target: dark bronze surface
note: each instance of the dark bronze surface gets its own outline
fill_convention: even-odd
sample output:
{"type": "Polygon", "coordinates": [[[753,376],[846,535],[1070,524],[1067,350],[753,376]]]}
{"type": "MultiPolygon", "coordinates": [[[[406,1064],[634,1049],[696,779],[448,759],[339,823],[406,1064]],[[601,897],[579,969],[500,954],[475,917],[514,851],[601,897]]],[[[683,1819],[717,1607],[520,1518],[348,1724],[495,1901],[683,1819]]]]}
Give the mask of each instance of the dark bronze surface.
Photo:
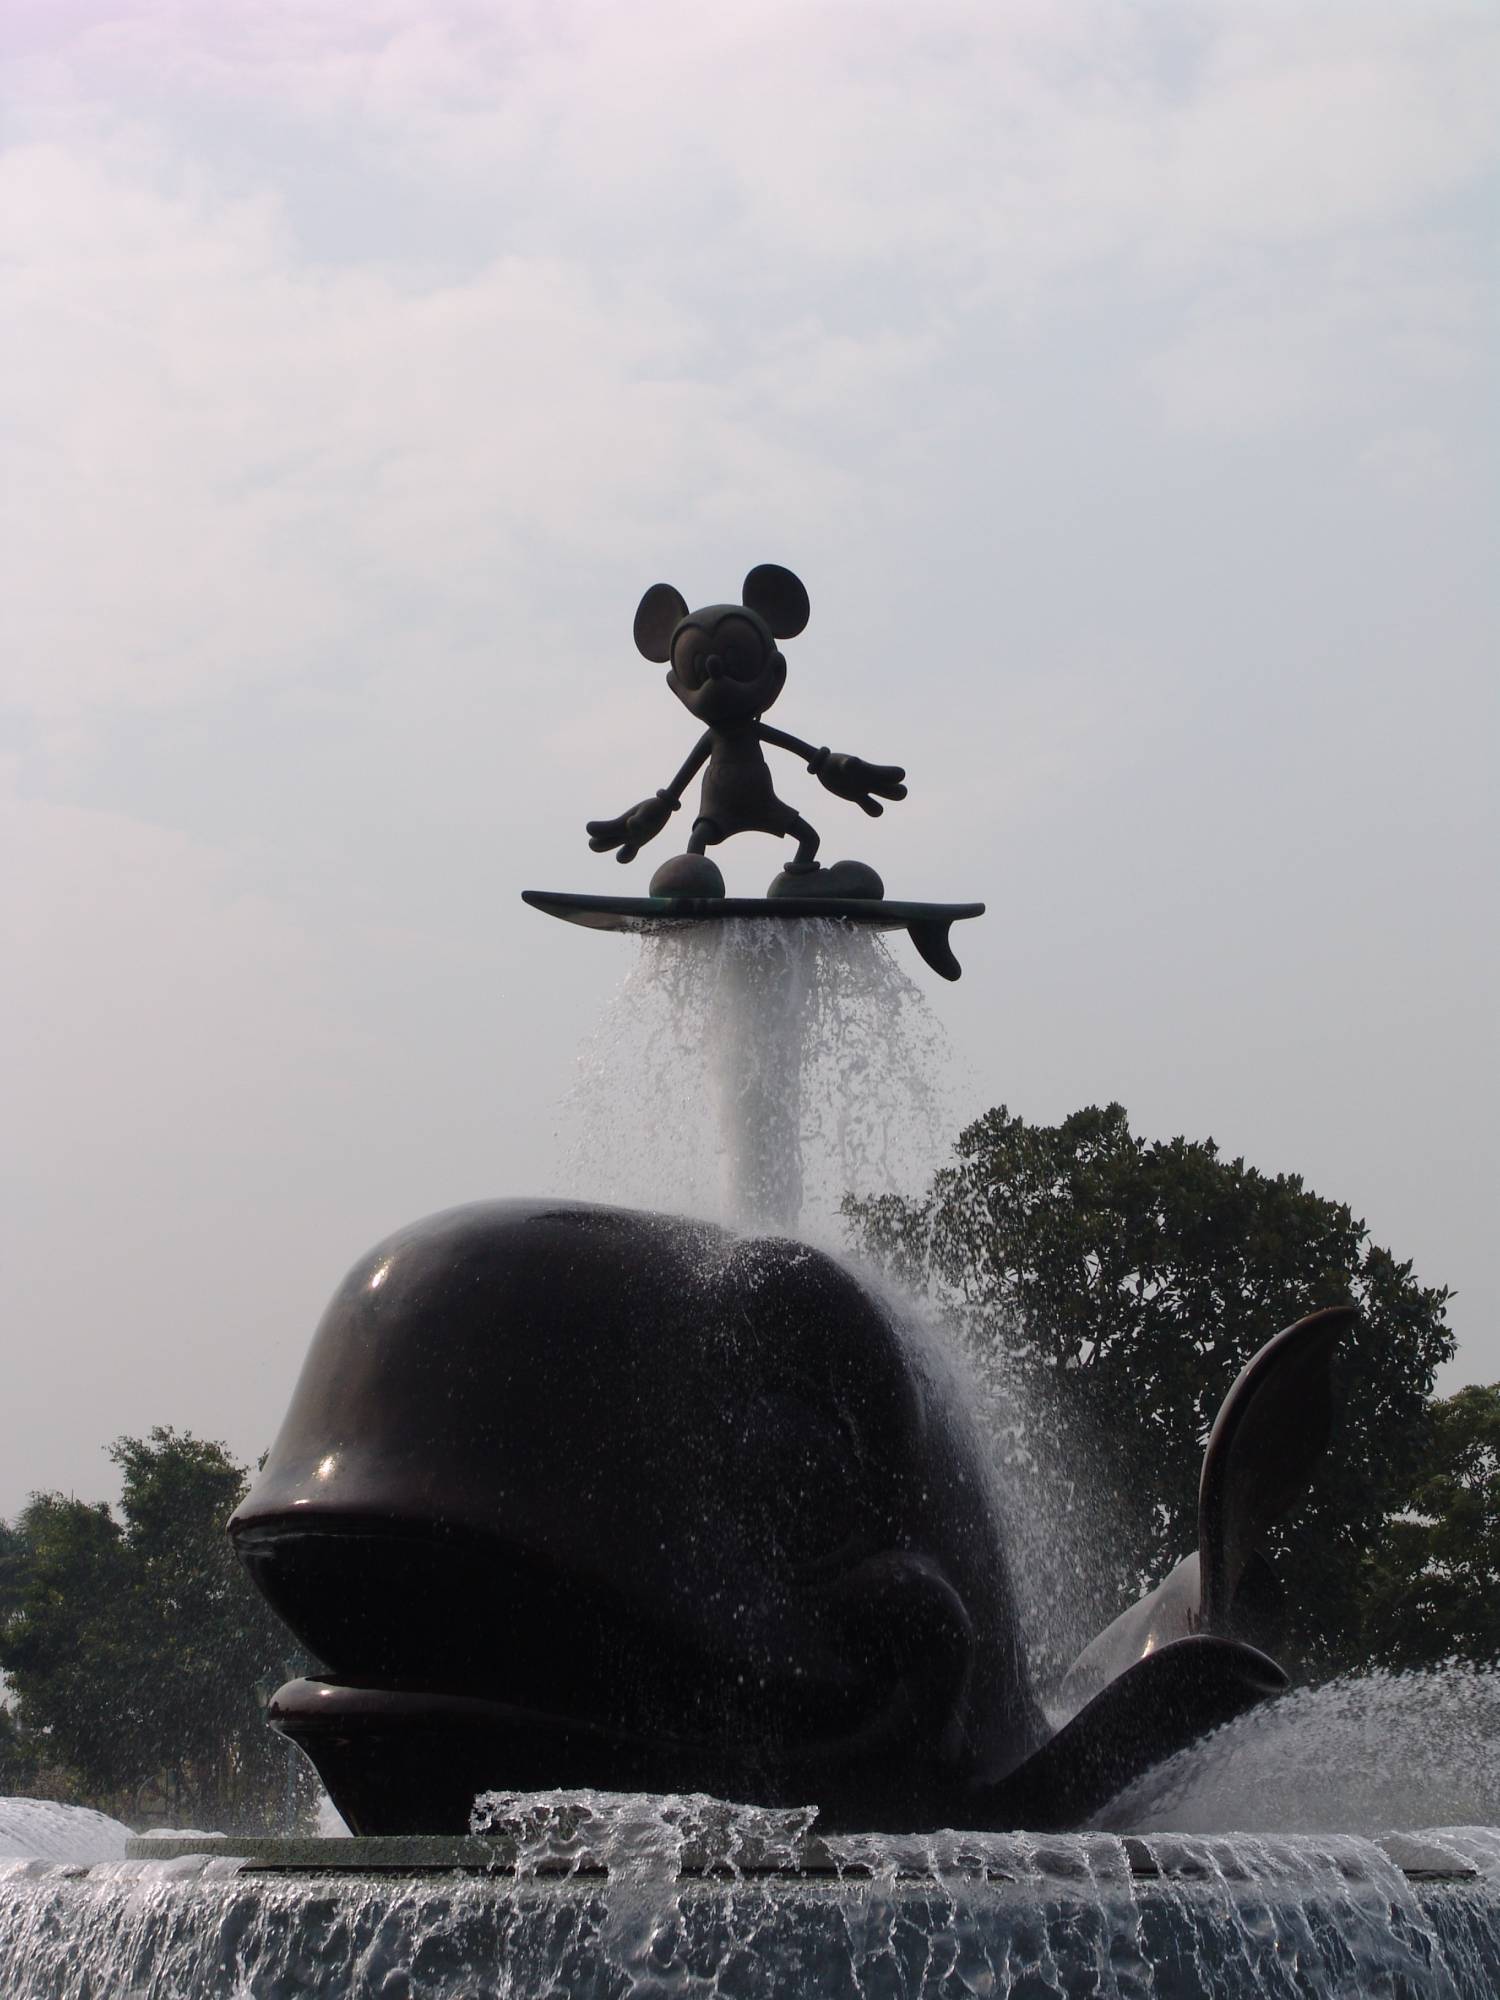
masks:
{"type": "Polygon", "coordinates": [[[762,746],[767,743],[801,756],[826,789],[876,817],[884,811],[880,801],[906,797],[902,767],[878,765],[810,743],[763,723],[762,717],[786,685],[786,661],[776,642],[799,634],[811,614],[806,589],[792,572],[768,563],[752,570],[744,581],[741,604],[713,604],[693,612],[672,585],[655,584],[643,595],[634,623],[635,645],[648,660],[670,664],[666,683],[705,731],[669,786],[612,819],[590,821],[586,829],[594,851],[616,850],[619,862],[627,862],[665,827],[692,778],[703,769],[700,801],[686,850],[695,856],[738,833],[757,831],[798,841],[791,870],[814,871],[820,835],[776,795],[762,746]]]}
{"type": "MultiPolygon", "coordinates": [[[[580,1204],[513,1201],[454,1209],[396,1233],[354,1268],[323,1317],[273,1452],[229,1529],[253,1577],[325,1672],[279,1692],[272,1719],[307,1750],[356,1833],[462,1833],[476,1791],[555,1786],[694,1791],[765,1804],[816,1803],[829,1827],[1076,1826],[1135,1773],[1283,1684],[1271,1660],[1226,1636],[1188,1636],[1126,1667],[1051,1740],[1027,1676],[1010,1577],[979,1446],[942,1370],[842,1266],[788,1239],[744,1239],[674,1218],[580,1204]]],[[[1245,1504],[1238,1476],[1224,1484],[1228,1514],[1245,1504]]],[[[1256,1397],[1276,1396],[1273,1364],[1256,1377],[1256,1397]]]]}
{"type": "Polygon", "coordinates": [[[925,962],[942,977],[955,981],[962,971],[949,943],[950,924],[984,914],[984,903],[937,903],[845,898],[804,894],[756,899],[678,896],[612,897],[560,892],[522,891],[523,901],[545,913],[590,928],[631,931],[653,931],[689,923],[739,919],[758,921],[829,919],[880,931],[905,929],[925,962]]]}

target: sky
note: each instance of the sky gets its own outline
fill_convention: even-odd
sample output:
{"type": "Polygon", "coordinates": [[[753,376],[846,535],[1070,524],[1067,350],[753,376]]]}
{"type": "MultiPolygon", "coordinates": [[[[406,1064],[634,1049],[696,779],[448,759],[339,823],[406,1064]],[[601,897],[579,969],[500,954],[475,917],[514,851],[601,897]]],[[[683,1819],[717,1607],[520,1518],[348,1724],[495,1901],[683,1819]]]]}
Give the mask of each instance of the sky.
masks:
{"type": "MultiPolygon", "coordinates": [[[[589,852],[581,828],[668,783],[693,727],[630,641],[640,592],[664,578],[694,603],[732,598],[754,563],[794,567],[813,601],[774,721],[815,742],[908,766],[910,798],[871,822],[787,764],[783,794],[900,895],[984,898],[956,988],[930,983],[974,1115],[995,1102],[1042,1121],[1117,1098],[1149,1138],[1184,1133],[1346,1202],[1425,1283],[1451,1285],[1459,1354],[1443,1385],[1500,1377],[1496,1212],[1496,196],[1500,15],[1484,0],[818,3],[403,0],[12,0],[0,25],[4,663],[0,663],[4,1338],[0,1516],[38,1489],[109,1495],[108,1442],[160,1422],[263,1451],[321,1308],[354,1258],[401,1222],[482,1195],[559,1192],[558,1105],[633,948],[524,910],[522,887],[639,893],[683,822],[627,869],[589,852]]],[[[719,850],[732,893],[760,894],[784,850],[758,835],[719,850]]]]}

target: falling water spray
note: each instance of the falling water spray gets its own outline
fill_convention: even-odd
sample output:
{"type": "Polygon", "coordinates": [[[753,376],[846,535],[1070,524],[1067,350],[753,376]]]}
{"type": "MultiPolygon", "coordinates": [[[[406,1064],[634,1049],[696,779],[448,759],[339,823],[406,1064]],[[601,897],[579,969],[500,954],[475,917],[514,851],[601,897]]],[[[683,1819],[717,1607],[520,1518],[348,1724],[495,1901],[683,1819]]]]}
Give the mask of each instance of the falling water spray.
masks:
{"type": "Polygon", "coordinates": [[[915,1194],[927,1184],[953,1128],[952,1062],[945,1032],[925,997],[877,935],[832,921],[803,918],[771,924],[727,921],[648,934],[584,1051],[562,1115],[562,1186],[587,1198],[690,1214],[747,1230],[774,1230],[829,1244],[841,1241],[840,1208],[847,1195],[915,1194]]]}

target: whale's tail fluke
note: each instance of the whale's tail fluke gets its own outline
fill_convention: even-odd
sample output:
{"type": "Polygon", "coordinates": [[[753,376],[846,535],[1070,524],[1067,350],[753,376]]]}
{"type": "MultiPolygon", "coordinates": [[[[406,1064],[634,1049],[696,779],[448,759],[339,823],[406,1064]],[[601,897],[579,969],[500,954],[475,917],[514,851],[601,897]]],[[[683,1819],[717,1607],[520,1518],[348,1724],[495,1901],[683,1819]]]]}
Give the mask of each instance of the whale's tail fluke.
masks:
{"type": "Polygon", "coordinates": [[[1356,1315],[1353,1306],[1322,1309],[1278,1333],[1257,1352],[1233,1384],[1218,1413],[1207,1443],[1199,1487],[1198,1546],[1158,1586],[1113,1622],[1074,1662],[1058,1691],[1058,1706],[1073,1714],[1145,1657],[1181,1640],[1202,1635],[1263,1645],[1275,1642],[1281,1592],[1258,1546],[1267,1531],[1305,1492],[1328,1441],[1332,1423],[1331,1361],[1338,1341],[1356,1315]]]}
{"type": "Polygon", "coordinates": [[[1252,1358],[1233,1385],[1218,1414],[1206,1448],[1199,1493],[1199,1549],[1201,1604],[1199,1629],[1211,1633],[1228,1632],[1234,1619],[1236,1603],[1259,1545],[1268,1529],[1303,1496],[1328,1443],[1332,1427],[1331,1361],[1338,1341],[1356,1317],[1355,1307],[1321,1309],[1278,1334],[1252,1358]]]}
{"type": "Polygon", "coordinates": [[[1038,1750],[998,1782],[976,1788],[972,1801],[973,1823],[996,1829],[1065,1830],[1086,1826],[1126,1786],[1163,1759],[1285,1688],[1288,1680],[1276,1663],[1253,1647],[1220,1637],[1200,1636],[1177,1640],[1135,1661],[1111,1681],[1038,1750]]]}
{"type": "Polygon", "coordinates": [[[999,1827],[1061,1827],[1082,1825],[1153,1764],[1286,1687],[1286,1675],[1262,1648],[1277,1624],[1280,1589],[1258,1545],[1268,1529],[1302,1496],[1328,1443],[1332,1421],[1331,1362],[1338,1339],[1356,1315],[1350,1306],[1314,1313],[1273,1337],[1242,1370],[1219,1410],[1206,1447],[1199,1489],[1199,1545],[1155,1589],[1119,1617],[1075,1661],[1058,1692],[1058,1704],[1070,1717],[1046,1743],[1006,1775],[977,1789],[973,1802],[976,1823],[999,1827]]]}

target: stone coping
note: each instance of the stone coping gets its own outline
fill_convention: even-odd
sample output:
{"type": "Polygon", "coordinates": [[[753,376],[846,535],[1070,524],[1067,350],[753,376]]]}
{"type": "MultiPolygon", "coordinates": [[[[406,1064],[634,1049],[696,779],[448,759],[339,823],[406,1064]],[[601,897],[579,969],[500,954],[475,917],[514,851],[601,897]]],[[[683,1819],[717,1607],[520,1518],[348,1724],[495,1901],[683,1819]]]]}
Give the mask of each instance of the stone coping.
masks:
{"type": "MultiPolygon", "coordinates": [[[[125,1846],[128,1861],[164,1861],[193,1856],[238,1860],[242,1872],[350,1874],[385,1873],[514,1875],[518,1848],[513,1836],[501,1834],[463,1837],[423,1836],[263,1838],[193,1834],[132,1837],[125,1846]]],[[[684,1878],[827,1880],[855,1883],[872,1878],[875,1868],[835,1856],[817,1836],[802,1836],[789,1858],[785,1845],[744,1840],[731,1856],[717,1843],[688,1840],[682,1850],[678,1874],[684,1878]]],[[[1476,1880],[1479,1871],[1417,1836],[1395,1833],[1371,1840],[1412,1882],[1476,1880]]],[[[1142,1880],[1206,1878],[1208,1871],[1192,1856],[1159,1852],[1138,1836],[1124,1836],[1123,1845],[1132,1875],[1142,1880]]],[[[610,1872],[605,1858],[584,1848],[574,1853],[538,1857],[527,1871],[538,1878],[605,1879],[610,1872]]],[[[1001,1867],[981,1865],[977,1854],[973,1874],[994,1882],[1022,1879],[1001,1867]]],[[[899,1864],[893,1872],[900,1881],[930,1879],[926,1869],[899,1864]]],[[[967,1872],[961,1868],[945,1868],[944,1876],[967,1872]]]]}

